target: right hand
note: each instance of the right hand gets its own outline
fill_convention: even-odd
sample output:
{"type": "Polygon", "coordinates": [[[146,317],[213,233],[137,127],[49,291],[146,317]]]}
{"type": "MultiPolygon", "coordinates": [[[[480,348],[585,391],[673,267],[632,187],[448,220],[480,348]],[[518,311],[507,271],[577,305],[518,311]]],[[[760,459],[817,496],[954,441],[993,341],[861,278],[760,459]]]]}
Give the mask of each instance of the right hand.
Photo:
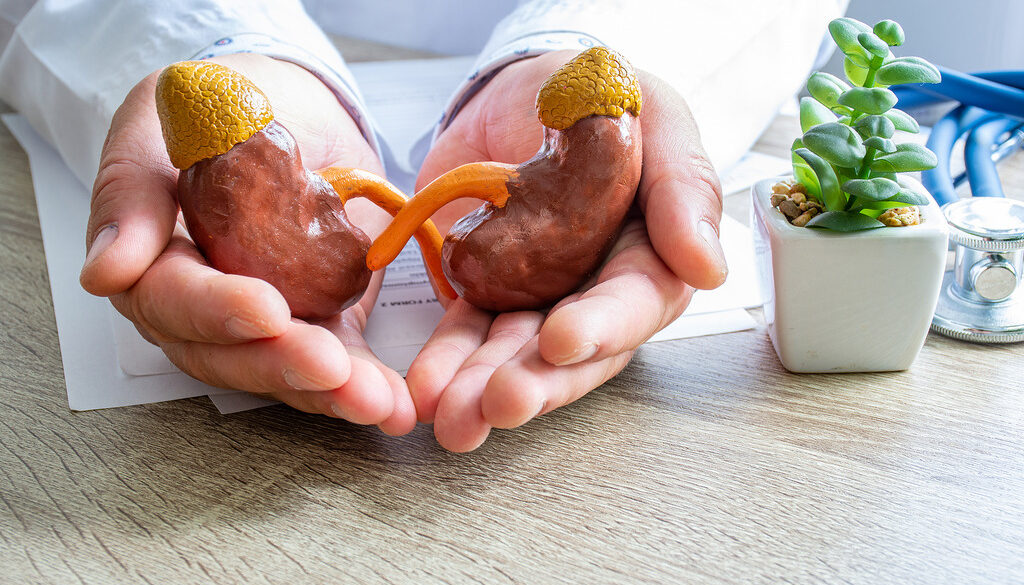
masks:
{"type": "MultiPolygon", "coordinates": [[[[470,451],[483,443],[492,428],[512,428],[577,399],[614,376],[628,363],[637,347],[684,312],[695,288],[712,289],[723,283],[728,272],[717,234],[723,206],[717,177],[702,148],[697,128],[683,97],[653,75],[639,71],[644,100],[640,121],[643,129],[643,169],[636,200],[636,213],[627,221],[603,266],[592,280],[547,311],[521,311],[497,314],[481,310],[460,299],[448,305],[443,319],[411,365],[407,378],[421,422],[433,422],[435,436],[444,447],[454,451],[470,451]]],[[[541,145],[543,130],[536,114],[536,90],[548,76],[574,56],[574,52],[554,52],[509,64],[468,102],[432,147],[420,171],[418,187],[463,164],[487,160],[515,164],[531,158],[541,145]]],[[[467,199],[442,208],[433,218],[442,232],[480,202],[467,199]]]]}
{"type": "MultiPolygon", "coordinates": [[[[173,363],[190,375],[212,385],[246,391],[277,399],[303,411],[324,414],[363,424],[376,424],[387,434],[404,434],[412,429],[417,418],[403,377],[383,364],[373,354],[361,335],[384,273],[375,273],[368,291],[358,303],[323,323],[308,323],[291,317],[286,301],[275,288],[262,280],[219,272],[208,265],[186,232],[176,201],[177,170],[169,162],[155,108],[156,71],[134,87],[115,114],[104,146],[94,188],[86,241],[89,249],[80,279],[83,287],[92,294],[109,297],[115,308],[133,322],[144,338],[159,346],[173,363]]],[[[314,75],[295,65],[254,54],[237,54],[211,59],[244,74],[268,95],[278,121],[294,134],[306,168],[316,169],[334,165],[359,168],[383,175],[381,163],[333,94],[314,75]]],[[[351,220],[374,239],[391,218],[359,198],[345,206],[351,220]]]]}

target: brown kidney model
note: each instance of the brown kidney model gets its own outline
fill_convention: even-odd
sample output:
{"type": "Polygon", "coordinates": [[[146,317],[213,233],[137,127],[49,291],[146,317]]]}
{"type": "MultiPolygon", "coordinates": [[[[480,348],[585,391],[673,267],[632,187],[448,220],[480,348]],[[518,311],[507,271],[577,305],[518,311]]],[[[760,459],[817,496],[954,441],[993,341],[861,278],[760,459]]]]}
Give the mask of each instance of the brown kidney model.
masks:
{"type": "MultiPolygon", "coordinates": [[[[349,197],[365,196],[395,215],[405,203],[404,197],[386,181],[366,171],[333,167],[315,172],[304,169],[294,137],[274,119],[265,95],[238,72],[213,63],[194,61],[174,64],[163,71],[157,84],[157,107],[171,162],[179,169],[178,199],[190,236],[209,263],[220,271],[263,279],[278,288],[295,317],[315,319],[328,317],[355,303],[367,289],[371,273],[364,260],[371,240],[349,221],[343,206],[349,197]]],[[[440,237],[432,225],[423,224],[416,233],[429,266],[439,267],[440,237]]],[[[454,297],[450,289],[442,288],[442,292],[454,297]]]]}
{"type": "Polygon", "coordinates": [[[433,181],[413,197],[371,248],[366,263],[376,270],[391,261],[418,226],[444,204],[459,197],[475,197],[488,201],[456,223],[444,239],[442,255],[444,272],[455,290],[474,306],[497,312],[548,308],[586,282],[603,262],[619,233],[635,195],[641,174],[642,148],[639,115],[641,100],[638,82],[632,67],[619,55],[601,46],[585,51],[554,73],[538,91],[538,115],[545,127],[543,148],[530,160],[517,166],[494,163],[472,163],[455,169],[433,181]]]}
{"type": "Polygon", "coordinates": [[[364,261],[371,240],[349,222],[340,199],[327,182],[317,175],[304,169],[293,138],[278,122],[272,121],[258,133],[221,155],[199,161],[178,175],[178,198],[190,235],[211,265],[224,272],[260,278],[275,286],[284,295],[294,316],[310,318],[325,317],[339,312],[357,301],[368,285],[371,274],[364,261]]]}

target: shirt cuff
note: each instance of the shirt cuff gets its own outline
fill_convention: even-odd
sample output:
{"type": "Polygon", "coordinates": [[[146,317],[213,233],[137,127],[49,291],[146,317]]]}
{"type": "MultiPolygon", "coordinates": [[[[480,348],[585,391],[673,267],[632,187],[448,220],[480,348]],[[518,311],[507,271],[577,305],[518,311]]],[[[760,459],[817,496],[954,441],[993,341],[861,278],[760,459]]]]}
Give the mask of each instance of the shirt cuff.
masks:
{"type": "Polygon", "coordinates": [[[505,67],[519,60],[540,55],[551,51],[564,50],[582,51],[595,46],[605,46],[604,42],[593,36],[579,31],[563,30],[548,30],[535,32],[514,39],[481,56],[474,65],[474,69],[460,85],[448,102],[434,129],[432,141],[436,141],[439,136],[451,123],[465,104],[505,67]]]}
{"type": "Polygon", "coordinates": [[[304,68],[318,78],[334,95],[356,124],[362,135],[381,161],[385,160],[377,128],[370,115],[353,76],[343,62],[333,67],[311,53],[299,47],[260,33],[241,33],[222,38],[192,56],[191,59],[203,60],[222,55],[241,53],[255,53],[292,63],[304,68]]]}

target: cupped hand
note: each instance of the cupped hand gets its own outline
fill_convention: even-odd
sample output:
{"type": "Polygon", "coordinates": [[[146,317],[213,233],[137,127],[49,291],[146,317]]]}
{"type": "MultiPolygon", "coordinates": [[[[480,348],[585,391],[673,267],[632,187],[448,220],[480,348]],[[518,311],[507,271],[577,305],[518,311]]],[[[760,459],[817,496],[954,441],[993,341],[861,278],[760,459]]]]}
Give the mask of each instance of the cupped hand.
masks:
{"type": "MultiPolygon", "coordinates": [[[[407,379],[420,421],[433,422],[435,435],[443,446],[454,451],[469,451],[481,445],[492,428],[512,428],[575,400],[614,376],[628,363],[637,347],[682,314],[695,289],[712,289],[723,283],[728,272],[717,234],[723,206],[718,179],[701,146],[699,134],[683,98],[656,77],[640,72],[643,105],[640,117],[643,136],[643,169],[634,209],[606,262],[591,281],[547,312],[526,311],[498,314],[482,311],[460,299],[448,305],[444,318],[411,366],[407,379]]],[[[541,146],[543,131],[535,110],[536,91],[550,74],[575,55],[570,52],[556,52],[510,64],[470,100],[433,146],[418,176],[417,190],[438,176],[462,164],[480,161],[519,163],[531,158],[541,146]]],[[[480,203],[462,200],[448,205],[433,217],[442,232],[480,203]]]]}
{"type": "MultiPolygon", "coordinates": [[[[87,237],[88,254],[79,280],[91,294],[109,297],[115,308],[133,322],[144,337],[159,346],[173,363],[193,377],[217,386],[243,390],[275,398],[301,410],[343,418],[359,424],[376,424],[390,435],[408,432],[417,421],[404,378],[378,361],[361,336],[383,276],[375,273],[368,291],[359,302],[331,319],[314,323],[291,318],[287,303],[275,288],[262,280],[219,272],[209,266],[190,239],[180,215],[175,196],[178,171],[169,162],[155,108],[156,71],[134,87],[115,114],[104,147],[94,188],[87,237]]],[[[240,54],[212,59],[247,76],[267,94],[277,119],[295,136],[305,168],[316,169],[334,165],[359,168],[383,175],[381,164],[337,99],[315,76],[295,65],[258,55],[240,54]]],[[[364,200],[356,199],[345,206],[351,220],[372,238],[382,230],[390,218],[364,200]]]]}

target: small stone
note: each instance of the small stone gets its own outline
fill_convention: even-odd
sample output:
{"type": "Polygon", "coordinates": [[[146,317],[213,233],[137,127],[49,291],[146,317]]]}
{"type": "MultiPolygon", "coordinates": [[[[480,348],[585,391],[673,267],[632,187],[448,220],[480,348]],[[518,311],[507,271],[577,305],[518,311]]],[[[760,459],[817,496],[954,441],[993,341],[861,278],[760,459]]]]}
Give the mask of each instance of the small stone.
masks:
{"type": "Polygon", "coordinates": [[[786,195],[776,193],[771,196],[771,205],[774,207],[778,207],[781,202],[787,199],[786,195]]]}
{"type": "Polygon", "coordinates": [[[892,227],[900,227],[920,224],[920,214],[918,208],[914,206],[893,208],[886,211],[878,217],[878,220],[887,226],[892,227]]]}
{"type": "Polygon", "coordinates": [[[788,194],[790,191],[790,186],[785,183],[775,183],[772,188],[772,192],[776,194],[788,194]]]}
{"type": "Polygon", "coordinates": [[[779,206],[779,210],[791,220],[795,218],[801,214],[801,211],[797,205],[791,200],[787,199],[787,200],[781,202],[779,206]]]}
{"type": "Polygon", "coordinates": [[[799,192],[792,193],[790,198],[797,204],[800,205],[804,203],[807,199],[806,194],[799,192]]]}
{"type": "Polygon", "coordinates": [[[792,193],[802,193],[806,194],[806,187],[801,183],[797,182],[793,184],[793,185],[790,191],[792,193]]]}
{"type": "Polygon", "coordinates": [[[806,211],[791,221],[791,224],[798,227],[804,227],[812,218],[818,214],[818,212],[815,208],[811,208],[806,211]]]}

